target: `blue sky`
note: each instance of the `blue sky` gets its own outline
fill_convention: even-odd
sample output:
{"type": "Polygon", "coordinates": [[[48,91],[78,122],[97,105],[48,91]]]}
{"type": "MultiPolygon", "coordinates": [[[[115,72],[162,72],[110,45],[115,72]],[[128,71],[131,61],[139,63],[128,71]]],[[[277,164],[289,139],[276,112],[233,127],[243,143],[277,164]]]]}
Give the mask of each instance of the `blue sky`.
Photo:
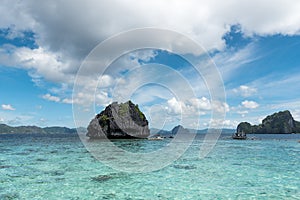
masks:
{"type": "MultiPolygon", "coordinates": [[[[0,122],[11,125],[66,126],[70,127],[87,126],[90,119],[106,105],[115,100],[132,99],[145,112],[151,127],[170,129],[185,118],[185,126],[192,128],[205,128],[212,124],[217,126],[222,125],[227,128],[235,128],[240,121],[247,121],[257,124],[267,115],[282,110],[290,110],[296,120],[300,120],[300,96],[298,91],[300,87],[300,16],[298,12],[300,5],[298,1],[275,1],[271,7],[267,1],[255,1],[242,4],[238,1],[224,5],[217,5],[215,1],[193,1],[187,2],[177,1],[173,6],[165,2],[154,1],[150,3],[132,1],[127,6],[117,1],[113,4],[103,1],[89,1],[83,5],[80,1],[60,3],[52,0],[47,5],[31,1],[14,3],[6,0],[0,7],[2,21],[0,27],[0,122]],[[226,102],[213,102],[203,79],[182,56],[165,50],[147,49],[126,53],[114,61],[102,75],[91,70],[82,75],[76,77],[80,79],[79,85],[82,91],[73,92],[74,81],[82,63],[91,50],[104,40],[123,31],[145,27],[162,28],[178,32],[202,45],[207,54],[195,55],[185,49],[183,53],[202,66],[208,58],[214,62],[223,80],[226,97],[226,102]],[[211,113],[213,109],[225,111],[227,117],[222,121],[211,121],[211,113]],[[195,93],[193,98],[177,98],[181,95],[187,95],[186,81],[195,93]],[[79,121],[74,122],[73,112],[74,107],[84,113],[79,121]],[[91,10],[88,14],[77,14],[82,8],[91,10]],[[141,84],[151,76],[152,84],[141,84]],[[126,17],[111,15],[117,12],[126,17]],[[195,119],[200,120],[198,125],[193,124],[195,119]],[[161,8],[161,12],[155,11],[156,6],[161,8]],[[272,13],[272,18],[268,17],[268,12],[272,13]]],[[[97,68],[105,67],[103,62],[99,61],[97,68]]]]}

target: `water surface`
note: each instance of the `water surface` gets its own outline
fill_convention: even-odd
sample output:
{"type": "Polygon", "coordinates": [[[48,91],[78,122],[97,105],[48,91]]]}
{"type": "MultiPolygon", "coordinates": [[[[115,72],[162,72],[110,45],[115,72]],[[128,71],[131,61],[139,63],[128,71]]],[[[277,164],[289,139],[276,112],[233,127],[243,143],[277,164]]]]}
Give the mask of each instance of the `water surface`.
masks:
{"type": "MultiPolygon", "coordinates": [[[[183,156],[170,165],[160,170],[148,173],[125,173],[114,170],[98,161],[87,151],[77,135],[0,135],[0,199],[300,199],[300,174],[299,170],[300,162],[300,134],[286,135],[249,135],[256,139],[243,141],[233,140],[227,135],[221,137],[212,152],[204,159],[199,158],[199,150],[203,136],[198,137],[183,156]]],[[[161,141],[135,140],[118,140],[113,142],[118,146],[126,150],[134,152],[151,152],[168,144],[172,139],[168,139],[161,141]]]]}

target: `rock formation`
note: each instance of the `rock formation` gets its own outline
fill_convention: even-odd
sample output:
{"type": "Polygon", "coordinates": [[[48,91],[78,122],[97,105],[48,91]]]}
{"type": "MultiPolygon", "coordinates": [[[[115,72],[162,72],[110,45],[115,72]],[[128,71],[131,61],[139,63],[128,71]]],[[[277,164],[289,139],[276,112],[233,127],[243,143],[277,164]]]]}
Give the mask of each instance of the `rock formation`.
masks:
{"type": "Polygon", "coordinates": [[[295,121],[291,114],[287,109],[286,111],[282,111],[268,116],[264,119],[263,118],[262,124],[256,125],[252,125],[248,122],[244,122],[240,123],[237,127],[237,132],[243,132],[247,134],[252,133],[257,133],[274,134],[278,134],[283,133],[281,134],[292,133],[300,133],[300,122],[295,121]]]}
{"type": "Polygon", "coordinates": [[[188,129],[186,129],[182,126],[180,125],[175,126],[171,131],[171,135],[172,133],[173,135],[177,134],[177,132],[181,131],[179,132],[189,133],[188,129]]]}
{"type": "Polygon", "coordinates": [[[148,126],[148,122],[144,114],[139,110],[138,105],[133,104],[130,100],[129,102],[119,104],[115,102],[107,106],[101,113],[96,115],[94,119],[92,119],[88,127],[88,131],[87,136],[91,138],[102,138],[106,137],[110,139],[119,138],[145,138],[150,135],[150,131],[148,126]]]}

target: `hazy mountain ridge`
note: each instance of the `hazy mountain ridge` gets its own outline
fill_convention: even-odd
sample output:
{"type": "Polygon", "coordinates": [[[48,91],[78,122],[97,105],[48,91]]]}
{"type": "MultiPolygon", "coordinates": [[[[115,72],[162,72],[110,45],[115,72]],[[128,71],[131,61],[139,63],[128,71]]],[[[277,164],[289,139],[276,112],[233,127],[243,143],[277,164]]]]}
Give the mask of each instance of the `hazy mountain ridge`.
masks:
{"type": "MultiPolygon", "coordinates": [[[[77,134],[77,130],[76,128],[61,127],[57,126],[49,127],[42,128],[37,126],[20,126],[14,127],[4,124],[0,124],[0,134],[17,134],[15,133],[24,134],[77,134]]],[[[82,131],[86,128],[81,128],[83,127],[77,129],[80,130],[78,131],[82,131]]]]}
{"type": "MultiPolygon", "coordinates": [[[[151,128],[150,131],[151,135],[157,134],[162,135],[172,135],[174,134],[176,129],[182,125],[177,125],[179,126],[175,126],[172,130],[166,130],[154,128],[151,128]]],[[[208,131],[209,130],[208,128],[199,130],[195,129],[188,129],[187,127],[186,131],[187,130],[191,133],[202,134],[206,134],[208,131]]],[[[221,131],[222,134],[233,134],[235,131],[235,129],[233,129],[223,128],[221,131]]],[[[211,130],[221,130],[219,129],[209,129],[211,130]]]]}

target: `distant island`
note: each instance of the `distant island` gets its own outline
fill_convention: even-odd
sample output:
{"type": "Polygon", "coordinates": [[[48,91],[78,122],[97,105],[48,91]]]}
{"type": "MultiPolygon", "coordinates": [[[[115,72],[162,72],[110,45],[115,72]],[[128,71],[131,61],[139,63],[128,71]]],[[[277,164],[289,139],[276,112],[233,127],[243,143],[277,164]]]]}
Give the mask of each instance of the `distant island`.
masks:
{"type": "Polygon", "coordinates": [[[209,130],[212,131],[221,131],[222,134],[233,134],[235,131],[235,129],[230,129],[226,128],[220,129],[207,129],[209,128],[199,130],[195,129],[191,129],[185,128],[181,125],[177,125],[171,130],[166,130],[154,128],[151,128],[150,131],[151,135],[159,135],[168,137],[169,136],[174,136],[180,128],[188,130],[187,131],[187,132],[195,134],[207,134],[209,130]]]}
{"type": "Polygon", "coordinates": [[[300,122],[296,121],[291,114],[290,111],[286,110],[287,111],[281,111],[268,116],[264,119],[263,120],[261,124],[257,125],[251,125],[250,123],[246,122],[241,122],[237,127],[237,132],[240,133],[242,132],[246,134],[254,134],[252,133],[261,134],[283,134],[300,133],[300,122]]]}
{"type": "MultiPolygon", "coordinates": [[[[57,126],[49,127],[42,128],[37,126],[20,126],[14,127],[4,124],[0,124],[0,134],[77,134],[77,129],[73,128],[61,127],[57,126]]],[[[79,130],[84,131],[85,131],[85,128],[79,128],[79,130]]]]}

